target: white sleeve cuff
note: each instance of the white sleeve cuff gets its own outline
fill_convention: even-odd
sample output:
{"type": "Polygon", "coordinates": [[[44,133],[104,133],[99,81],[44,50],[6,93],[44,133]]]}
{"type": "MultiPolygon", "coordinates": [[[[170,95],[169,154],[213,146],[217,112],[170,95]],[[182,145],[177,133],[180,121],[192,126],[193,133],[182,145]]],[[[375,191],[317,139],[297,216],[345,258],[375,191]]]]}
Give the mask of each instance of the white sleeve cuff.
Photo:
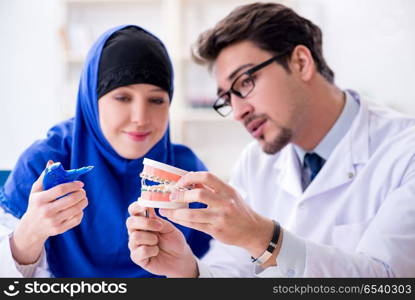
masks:
{"type": "Polygon", "coordinates": [[[34,277],[36,271],[38,267],[39,267],[46,264],[46,258],[45,249],[43,248],[42,252],[37,261],[32,264],[24,265],[19,264],[16,260],[15,263],[17,270],[21,273],[23,277],[34,277]]]}
{"type": "Polygon", "coordinates": [[[6,227],[0,224],[0,254],[1,260],[0,277],[14,277],[19,278],[23,276],[17,269],[14,262],[14,259],[11,252],[9,239],[12,234],[12,229],[6,227]]]}
{"type": "Polygon", "coordinates": [[[299,237],[284,229],[283,238],[281,248],[277,258],[278,265],[269,267],[264,269],[256,265],[254,271],[256,276],[261,277],[303,277],[304,272],[305,268],[306,254],[306,250],[305,241],[299,237]]]}
{"type": "Polygon", "coordinates": [[[212,278],[213,276],[213,275],[210,271],[208,265],[202,262],[197,258],[196,258],[199,275],[198,279],[199,278],[212,278]]]}
{"type": "Polygon", "coordinates": [[[12,254],[10,246],[10,239],[13,233],[12,230],[0,225],[0,254],[2,265],[0,269],[0,277],[13,277],[17,278],[26,277],[50,277],[51,275],[49,271],[46,256],[44,248],[39,258],[34,264],[26,265],[21,265],[16,262],[12,254]]]}
{"type": "Polygon", "coordinates": [[[19,221],[19,219],[8,213],[0,206],[0,254],[2,265],[0,269],[0,277],[51,277],[46,257],[46,253],[44,247],[38,260],[34,264],[26,265],[21,265],[16,262],[12,254],[10,243],[10,239],[19,221]]]}

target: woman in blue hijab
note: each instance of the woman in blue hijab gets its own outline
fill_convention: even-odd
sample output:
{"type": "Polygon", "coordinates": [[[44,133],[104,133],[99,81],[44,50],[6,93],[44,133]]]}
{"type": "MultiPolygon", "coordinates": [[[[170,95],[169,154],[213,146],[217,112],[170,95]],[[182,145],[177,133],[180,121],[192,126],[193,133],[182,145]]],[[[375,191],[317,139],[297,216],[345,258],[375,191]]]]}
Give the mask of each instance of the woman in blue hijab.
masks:
{"type": "MultiPolygon", "coordinates": [[[[0,194],[0,204],[5,211],[21,219],[10,242],[11,249],[25,253],[15,245],[18,233],[34,231],[42,216],[35,212],[34,195],[49,195],[48,206],[69,202],[78,204],[62,210],[67,218],[65,222],[79,218],[80,225],[72,224],[61,234],[49,234],[44,245],[49,269],[52,276],[59,277],[150,277],[154,276],[131,262],[126,224],[129,205],[139,197],[141,185],[139,175],[142,170],[144,157],[160,161],[190,171],[206,170],[203,164],[190,149],[182,145],[175,145],[170,142],[168,122],[168,113],[173,93],[173,70],[167,51],[159,39],[140,27],[129,25],[114,28],[104,33],[92,47],[87,57],[80,81],[75,117],[54,126],[47,134],[47,138],[36,142],[23,153],[0,194]],[[31,196],[32,185],[41,174],[49,160],[61,163],[66,170],[89,165],[96,167],[88,174],[82,177],[83,185],[79,183],[66,184],[67,189],[56,187],[44,192],[34,189],[31,196]],[[58,192],[64,197],[55,201],[58,192]],[[18,229],[25,224],[25,230],[18,229]]],[[[207,251],[210,237],[200,232],[176,225],[183,233],[195,254],[200,257],[207,251]]],[[[44,224],[39,230],[46,230],[44,224]]]]}

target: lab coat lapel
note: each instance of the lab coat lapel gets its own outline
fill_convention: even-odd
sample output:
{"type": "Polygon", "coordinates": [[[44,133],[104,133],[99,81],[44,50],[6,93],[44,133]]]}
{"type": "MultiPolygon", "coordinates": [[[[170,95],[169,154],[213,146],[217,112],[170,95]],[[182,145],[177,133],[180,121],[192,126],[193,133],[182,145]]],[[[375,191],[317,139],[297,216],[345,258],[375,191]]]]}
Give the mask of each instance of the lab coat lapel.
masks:
{"type": "Polygon", "coordinates": [[[354,121],[350,129],[345,136],[333,151],[329,158],[319,173],[304,192],[303,199],[309,198],[316,195],[323,193],[352,181],[356,175],[357,165],[367,163],[369,156],[369,116],[367,104],[361,101],[359,112],[354,121]]]}
{"type": "Polygon", "coordinates": [[[303,199],[306,199],[311,197],[325,192],[331,189],[333,189],[351,181],[355,175],[355,169],[351,157],[351,153],[332,153],[329,160],[325,164],[321,170],[304,192],[303,199]]]}
{"type": "Polygon", "coordinates": [[[302,193],[301,175],[300,164],[298,157],[293,146],[289,144],[282,150],[280,158],[275,163],[274,167],[279,170],[278,184],[280,188],[291,194],[296,197],[300,197],[302,193]]]}

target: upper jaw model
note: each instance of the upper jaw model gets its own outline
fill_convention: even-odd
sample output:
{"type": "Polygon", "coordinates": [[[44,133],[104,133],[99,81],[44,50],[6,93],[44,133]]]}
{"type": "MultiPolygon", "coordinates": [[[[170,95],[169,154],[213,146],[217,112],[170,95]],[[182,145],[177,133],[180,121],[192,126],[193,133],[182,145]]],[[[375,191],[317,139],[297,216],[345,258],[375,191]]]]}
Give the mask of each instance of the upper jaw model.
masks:
{"type": "Polygon", "coordinates": [[[141,195],[138,199],[138,204],[143,207],[164,208],[172,209],[183,208],[187,208],[189,204],[181,202],[174,202],[170,201],[170,194],[176,190],[175,185],[187,171],[156,161],[145,158],[143,162],[144,166],[143,170],[140,176],[142,178],[141,195]],[[148,185],[146,181],[148,180],[159,184],[148,185]]]}

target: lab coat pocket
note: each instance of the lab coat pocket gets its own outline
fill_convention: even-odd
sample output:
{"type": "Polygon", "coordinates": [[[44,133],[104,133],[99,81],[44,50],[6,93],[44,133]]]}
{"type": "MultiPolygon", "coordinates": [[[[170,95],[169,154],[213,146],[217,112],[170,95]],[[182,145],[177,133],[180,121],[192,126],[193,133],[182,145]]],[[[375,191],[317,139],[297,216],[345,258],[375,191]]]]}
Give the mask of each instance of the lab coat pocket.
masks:
{"type": "Polygon", "coordinates": [[[354,252],[357,246],[369,224],[371,220],[367,220],[367,221],[355,223],[346,224],[338,225],[333,227],[332,236],[333,246],[337,247],[345,251],[350,253],[354,252]]]}

